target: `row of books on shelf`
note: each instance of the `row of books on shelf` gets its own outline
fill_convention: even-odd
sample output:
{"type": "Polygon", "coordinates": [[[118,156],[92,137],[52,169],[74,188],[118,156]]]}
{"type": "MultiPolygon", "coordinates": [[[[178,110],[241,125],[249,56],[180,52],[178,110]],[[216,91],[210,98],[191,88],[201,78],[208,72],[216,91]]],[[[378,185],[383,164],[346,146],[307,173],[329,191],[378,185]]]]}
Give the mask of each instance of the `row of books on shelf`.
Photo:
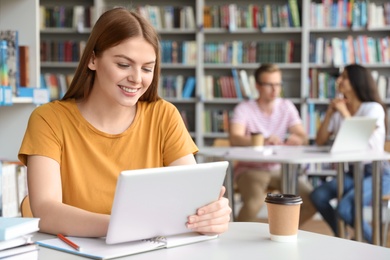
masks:
{"type": "Polygon", "coordinates": [[[308,103],[307,107],[308,111],[306,121],[307,122],[306,127],[307,127],[306,131],[308,135],[310,138],[314,138],[316,136],[317,130],[318,130],[325,115],[327,107],[316,107],[314,103],[308,103]]]}
{"type": "Polygon", "coordinates": [[[43,62],[78,62],[85,48],[86,41],[80,41],[68,40],[64,41],[52,40],[41,40],[40,45],[40,60],[43,62]]]}
{"type": "MultiPolygon", "coordinates": [[[[322,37],[312,38],[310,42],[309,62],[319,64],[333,64],[338,67],[343,64],[355,63],[390,63],[390,37],[386,37],[376,38],[365,35],[361,35],[354,38],[350,34],[346,39],[341,39],[337,37],[327,38],[322,37]]],[[[262,63],[266,62],[277,63],[290,63],[299,61],[299,54],[296,50],[300,48],[300,44],[296,43],[291,40],[285,41],[255,42],[231,41],[233,42],[213,42],[205,43],[204,48],[204,63],[227,63],[231,64],[252,63],[262,63]]],[[[41,57],[41,61],[46,62],[78,62],[81,55],[85,47],[85,41],[73,42],[75,41],[42,41],[40,45],[41,57]]],[[[195,41],[186,41],[182,42],[170,40],[161,40],[162,52],[162,62],[165,63],[195,65],[197,49],[195,41]]],[[[22,83],[29,84],[28,80],[23,80],[22,83]]],[[[16,82],[11,84],[16,86],[16,82]]]]}
{"type": "Polygon", "coordinates": [[[226,98],[249,99],[254,99],[258,97],[258,92],[255,86],[255,79],[253,75],[248,75],[246,71],[242,70],[232,69],[232,76],[220,76],[206,75],[202,84],[202,97],[206,100],[210,100],[216,98],[226,98]]]}
{"type": "Polygon", "coordinates": [[[76,6],[40,6],[40,26],[41,30],[48,28],[73,28],[79,30],[83,30],[86,28],[91,28],[96,21],[95,8],[96,7],[92,6],[74,5],[76,6]]]}
{"type": "Polygon", "coordinates": [[[315,68],[311,68],[309,71],[309,91],[308,96],[309,98],[328,99],[332,99],[336,97],[336,80],[338,76],[334,74],[323,71],[319,71],[319,70],[315,68]]]}
{"type": "Polygon", "coordinates": [[[23,86],[27,86],[30,84],[29,79],[29,50],[28,46],[19,46],[19,36],[18,31],[14,30],[0,30],[0,86],[7,86],[11,87],[14,96],[18,87],[23,86]]]}
{"type": "Polygon", "coordinates": [[[32,218],[10,217],[0,217],[0,259],[10,259],[31,260],[38,259],[38,251],[39,247],[33,240],[34,233],[39,230],[39,218],[32,218]]]}
{"type": "Polygon", "coordinates": [[[186,110],[179,110],[181,116],[186,127],[189,132],[194,131],[194,116],[190,114],[191,113],[186,110]]]}
{"type": "Polygon", "coordinates": [[[227,133],[229,129],[229,120],[233,112],[232,110],[228,109],[205,109],[203,115],[203,131],[206,133],[227,133]]]}
{"type": "Polygon", "coordinates": [[[161,61],[164,63],[177,63],[189,65],[195,65],[197,57],[197,46],[196,41],[185,41],[165,40],[161,40],[161,61]]]}
{"type": "Polygon", "coordinates": [[[381,100],[384,102],[388,99],[390,99],[390,76],[388,75],[378,74],[380,73],[376,70],[372,70],[371,73],[376,83],[381,100]]]}
{"type": "MultiPolygon", "coordinates": [[[[232,75],[217,76],[211,75],[205,75],[200,86],[201,86],[201,97],[205,100],[210,100],[216,98],[254,99],[258,98],[258,92],[255,85],[255,79],[253,75],[248,75],[246,70],[232,69],[232,75]]],[[[195,93],[196,81],[195,77],[191,76],[186,77],[182,75],[163,75],[159,83],[159,93],[161,97],[166,98],[182,99],[194,97],[195,93]]]]}
{"type": "Polygon", "coordinates": [[[49,92],[49,99],[52,100],[56,100],[62,98],[62,97],[66,92],[69,87],[74,75],[74,74],[51,73],[50,73],[44,73],[40,75],[41,88],[43,89],[47,89],[49,92]]]}
{"type": "Polygon", "coordinates": [[[195,90],[196,80],[194,76],[190,76],[186,77],[182,75],[163,75],[160,79],[158,90],[161,97],[167,98],[171,98],[182,99],[191,98],[195,96],[195,90]]]}
{"type": "MultiPolygon", "coordinates": [[[[316,68],[311,68],[309,71],[309,91],[308,96],[309,98],[326,99],[332,99],[336,97],[337,90],[336,83],[337,78],[339,74],[330,73],[323,71],[321,71],[316,68]]],[[[390,76],[385,75],[381,74],[376,70],[372,70],[371,73],[376,83],[381,100],[384,101],[390,98],[390,76]]]]}
{"type": "Polygon", "coordinates": [[[249,4],[245,5],[241,4],[233,4],[235,3],[221,5],[205,6],[203,11],[204,27],[207,28],[226,28],[232,31],[234,31],[240,28],[262,28],[285,27],[287,28],[292,27],[301,27],[300,15],[300,9],[296,0],[290,0],[285,4],[279,4],[275,3],[271,4],[249,4]]]}
{"type": "Polygon", "coordinates": [[[191,6],[173,6],[169,5],[165,6],[143,5],[145,6],[137,6],[136,10],[145,18],[150,21],[153,26],[158,30],[163,29],[195,29],[196,27],[194,8],[191,6]]]}
{"type": "Polygon", "coordinates": [[[27,185],[26,167],[17,162],[4,160],[0,160],[0,216],[5,217],[15,217],[20,216],[20,208],[19,206],[24,197],[28,194],[27,185]]]}
{"type": "Polygon", "coordinates": [[[223,42],[209,42],[204,44],[204,63],[227,63],[231,64],[252,63],[263,63],[267,62],[276,63],[290,63],[300,61],[299,54],[295,49],[299,49],[299,44],[291,40],[279,41],[258,42],[254,41],[246,42],[241,41],[223,42]]]}
{"type": "Polygon", "coordinates": [[[344,64],[359,63],[365,64],[386,63],[390,64],[390,36],[376,38],[365,35],[360,35],[354,38],[354,37],[350,35],[343,39],[336,37],[328,38],[320,37],[311,39],[310,42],[309,61],[312,63],[321,64],[332,64],[335,66],[340,66],[344,64]]]}
{"type": "Polygon", "coordinates": [[[364,27],[374,28],[383,27],[390,24],[390,2],[380,3],[375,3],[364,0],[324,0],[320,3],[311,1],[310,6],[310,28],[327,28],[331,27],[338,28],[345,28],[349,27],[356,28],[366,28],[364,27]]]}

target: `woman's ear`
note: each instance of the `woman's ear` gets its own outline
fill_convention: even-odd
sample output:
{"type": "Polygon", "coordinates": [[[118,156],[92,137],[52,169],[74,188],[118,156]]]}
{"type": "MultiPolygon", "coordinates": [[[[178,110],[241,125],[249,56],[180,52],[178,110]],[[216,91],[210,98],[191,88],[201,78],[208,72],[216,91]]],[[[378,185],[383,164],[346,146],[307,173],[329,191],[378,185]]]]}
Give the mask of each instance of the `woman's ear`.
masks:
{"type": "Polygon", "coordinates": [[[88,68],[91,70],[96,70],[96,66],[95,64],[96,58],[94,52],[93,52],[91,56],[90,60],[88,64],[88,68]]]}

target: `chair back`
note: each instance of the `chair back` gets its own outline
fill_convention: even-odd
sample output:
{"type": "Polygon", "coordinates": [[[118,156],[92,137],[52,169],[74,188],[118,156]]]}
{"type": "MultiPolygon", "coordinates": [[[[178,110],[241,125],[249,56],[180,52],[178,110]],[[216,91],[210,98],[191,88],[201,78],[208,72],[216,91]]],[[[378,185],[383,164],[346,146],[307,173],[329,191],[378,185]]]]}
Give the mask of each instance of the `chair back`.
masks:
{"type": "Polygon", "coordinates": [[[29,218],[33,217],[33,215],[31,209],[28,195],[26,196],[25,196],[21,203],[20,208],[21,213],[22,217],[31,217],[29,218]]]}

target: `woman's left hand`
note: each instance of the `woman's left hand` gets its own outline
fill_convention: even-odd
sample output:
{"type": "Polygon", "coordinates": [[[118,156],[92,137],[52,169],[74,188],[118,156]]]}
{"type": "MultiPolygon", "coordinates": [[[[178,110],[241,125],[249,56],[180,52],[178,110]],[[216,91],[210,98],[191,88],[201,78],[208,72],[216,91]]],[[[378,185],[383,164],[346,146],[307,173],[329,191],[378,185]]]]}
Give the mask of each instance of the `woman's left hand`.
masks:
{"type": "Polygon", "coordinates": [[[219,199],[216,201],[198,209],[196,214],[188,217],[187,227],[193,231],[208,235],[220,234],[228,230],[228,224],[230,220],[230,215],[232,211],[229,205],[228,199],[223,196],[225,192],[225,187],[222,187],[219,199]]]}

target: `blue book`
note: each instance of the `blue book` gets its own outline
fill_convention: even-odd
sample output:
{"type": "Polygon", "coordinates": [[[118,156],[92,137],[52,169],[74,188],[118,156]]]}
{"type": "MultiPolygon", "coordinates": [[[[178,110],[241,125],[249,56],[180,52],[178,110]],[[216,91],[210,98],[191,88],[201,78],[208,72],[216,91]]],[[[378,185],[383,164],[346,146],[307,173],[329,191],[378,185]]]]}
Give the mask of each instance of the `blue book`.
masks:
{"type": "Polygon", "coordinates": [[[188,77],[183,88],[183,93],[182,97],[184,98],[188,98],[192,97],[195,89],[195,84],[196,82],[195,77],[189,76],[191,77],[188,77]]]}
{"type": "Polygon", "coordinates": [[[362,61],[359,59],[358,50],[359,46],[358,45],[358,39],[354,39],[353,42],[353,46],[355,51],[354,52],[355,59],[355,63],[359,64],[362,61]]]}
{"type": "Polygon", "coordinates": [[[360,25],[362,27],[366,27],[367,25],[368,18],[367,11],[367,3],[366,1],[362,1],[360,4],[360,20],[361,18],[360,25]]]}
{"type": "Polygon", "coordinates": [[[348,25],[347,19],[348,9],[348,0],[343,0],[343,11],[341,15],[342,19],[342,25],[343,27],[347,27],[348,25]]]}
{"type": "Polygon", "coordinates": [[[359,2],[354,2],[352,9],[352,28],[360,28],[361,26],[361,9],[360,7],[361,3],[359,2]]]}
{"type": "Polygon", "coordinates": [[[367,62],[366,57],[366,45],[364,39],[364,37],[362,36],[358,36],[357,39],[359,41],[358,44],[359,48],[360,46],[361,61],[359,62],[364,63],[366,63],[367,62]]]}
{"type": "Polygon", "coordinates": [[[314,103],[308,103],[308,109],[309,121],[309,125],[308,130],[310,138],[311,137],[315,136],[316,132],[315,125],[315,110],[314,103]]]}
{"type": "Polygon", "coordinates": [[[232,68],[232,73],[234,81],[235,88],[237,97],[238,99],[242,99],[243,97],[241,90],[240,82],[238,74],[237,69],[232,68]]]}
{"type": "Polygon", "coordinates": [[[14,217],[16,218],[8,217],[0,217],[0,241],[10,240],[11,239],[15,238],[35,232],[39,230],[39,218],[30,218],[14,217]]]}
{"type": "Polygon", "coordinates": [[[346,39],[342,39],[341,41],[341,45],[342,59],[342,64],[346,64],[348,63],[348,59],[347,54],[348,54],[347,45],[347,41],[346,39]]]}

